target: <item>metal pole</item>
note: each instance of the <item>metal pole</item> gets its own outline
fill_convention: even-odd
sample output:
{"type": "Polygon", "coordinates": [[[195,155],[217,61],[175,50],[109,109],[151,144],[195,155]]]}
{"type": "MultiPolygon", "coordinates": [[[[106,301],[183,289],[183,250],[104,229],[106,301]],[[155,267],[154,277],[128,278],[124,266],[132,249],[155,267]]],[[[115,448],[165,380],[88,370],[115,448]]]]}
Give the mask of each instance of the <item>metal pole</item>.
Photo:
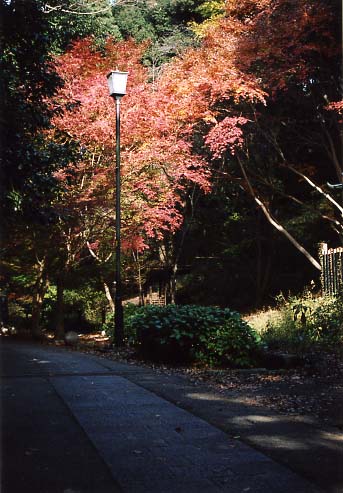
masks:
{"type": "Polygon", "coordinates": [[[121,263],[121,237],[120,233],[121,227],[121,187],[120,164],[120,96],[116,96],[116,174],[116,230],[115,253],[116,254],[115,295],[115,325],[114,329],[115,341],[115,345],[118,347],[123,345],[124,333],[123,308],[122,303],[121,263]]]}

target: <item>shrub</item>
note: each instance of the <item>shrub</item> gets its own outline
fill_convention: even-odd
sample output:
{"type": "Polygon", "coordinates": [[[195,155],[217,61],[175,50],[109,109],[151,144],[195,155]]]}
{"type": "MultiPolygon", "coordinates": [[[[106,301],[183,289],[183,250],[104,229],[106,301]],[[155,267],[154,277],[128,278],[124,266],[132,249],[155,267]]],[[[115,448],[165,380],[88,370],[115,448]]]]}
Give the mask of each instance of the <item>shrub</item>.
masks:
{"type": "Polygon", "coordinates": [[[169,305],[165,307],[153,306],[142,307],[126,319],[126,324],[129,331],[136,334],[137,349],[140,355],[153,361],[181,363],[192,361],[206,363],[211,365],[250,366],[253,360],[253,355],[258,345],[258,336],[247,323],[243,321],[238,313],[229,309],[188,305],[169,305]]]}
{"type": "Polygon", "coordinates": [[[343,300],[341,295],[338,296],[332,297],[327,296],[322,298],[322,303],[317,307],[315,309],[311,315],[310,324],[310,332],[311,340],[324,348],[332,349],[343,347],[343,300]]]}
{"type": "MultiPolygon", "coordinates": [[[[99,328],[101,324],[102,314],[102,309],[106,306],[107,302],[103,293],[88,286],[82,286],[77,289],[64,289],[64,323],[66,331],[71,330],[86,333],[91,332],[99,328]]],[[[50,285],[44,300],[41,323],[43,328],[51,329],[54,327],[56,314],[56,307],[57,289],[55,285],[50,285]]]]}
{"type": "MultiPolygon", "coordinates": [[[[124,324],[124,342],[130,345],[136,345],[136,333],[128,322],[128,319],[138,312],[141,308],[131,303],[130,303],[123,306],[124,324]]],[[[113,314],[109,314],[105,323],[101,324],[100,330],[105,331],[106,335],[111,339],[113,339],[114,331],[114,319],[113,314]]]]}
{"type": "Polygon", "coordinates": [[[297,352],[305,352],[315,350],[325,350],[343,347],[343,313],[342,296],[326,296],[316,297],[306,292],[302,297],[292,297],[287,300],[281,296],[279,299],[278,311],[272,311],[270,316],[261,332],[262,341],[266,343],[269,348],[276,349],[290,350],[297,352]]]}

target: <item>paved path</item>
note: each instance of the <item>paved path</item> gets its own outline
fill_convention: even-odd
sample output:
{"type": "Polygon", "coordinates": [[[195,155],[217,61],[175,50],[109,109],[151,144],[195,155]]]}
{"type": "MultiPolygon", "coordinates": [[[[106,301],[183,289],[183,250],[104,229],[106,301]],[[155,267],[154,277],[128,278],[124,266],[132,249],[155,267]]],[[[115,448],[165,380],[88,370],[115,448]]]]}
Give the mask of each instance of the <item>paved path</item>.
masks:
{"type": "MultiPolygon", "coordinates": [[[[245,492],[256,493],[315,493],[319,488],[270,458],[239,440],[235,434],[250,429],[250,434],[241,437],[267,452],[288,448],[290,455],[300,442],[294,434],[280,436],[276,431],[277,422],[270,415],[251,409],[248,417],[245,404],[222,402],[219,397],[178,377],[166,377],[150,370],[51,347],[6,341],[0,345],[2,368],[2,493],[51,492],[76,493],[80,492],[185,493],[245,492]],[[259,440],[254,440],[251,430],[254,426],[259,440]],[[229,434],[222,431],[231,422],[229,434]],[[264,424],[264,435],[259,426],[264,424]],[[179,406],[190,409],[191,413],[179,406]]],[[[343,491],[335,479],[325,491],[343,491]]],[[[303,443],[299,456],[311,451],[311,442],[303,443]]],[[[337,446],[334,439],[330,445],[337,446]]]]}

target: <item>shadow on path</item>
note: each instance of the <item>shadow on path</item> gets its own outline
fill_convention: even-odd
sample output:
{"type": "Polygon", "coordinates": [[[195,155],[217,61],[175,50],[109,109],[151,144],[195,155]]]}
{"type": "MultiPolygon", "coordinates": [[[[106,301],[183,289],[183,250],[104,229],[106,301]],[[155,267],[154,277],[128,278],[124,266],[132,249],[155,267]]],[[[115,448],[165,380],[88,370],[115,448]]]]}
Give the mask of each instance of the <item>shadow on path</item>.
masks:
{"type": "Polygon", "coordinates": [[[232,397],[225,397],[208,389],[205,385],[194,385],[183,377],[160,374],[152,370],[52,347],[7,342],[0,344],[2,365],[3,487],[3,492],[58,491],[67,493],[88,491],[101,492],[113,491],[152,492],[221,492],[315,492],[316,488],[288,470],[290,469],[329,492],[343,492],[343,471],[342,434],[333,428],[325,427],[307,418],[298,419],[284,416],[247,402],[233,392],[232,397]],[[279,466],[268,457],[288,467],[279,466]]]}

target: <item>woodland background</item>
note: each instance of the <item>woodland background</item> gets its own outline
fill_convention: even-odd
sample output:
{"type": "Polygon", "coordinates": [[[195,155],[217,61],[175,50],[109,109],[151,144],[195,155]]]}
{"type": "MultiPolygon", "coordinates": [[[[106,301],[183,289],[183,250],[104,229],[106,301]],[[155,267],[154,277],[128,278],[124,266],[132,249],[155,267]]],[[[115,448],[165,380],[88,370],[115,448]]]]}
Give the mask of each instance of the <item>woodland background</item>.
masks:
{"type": "Polygon", "coordinates": [[[343,207],[342,142],[341,2],[337,0],[158,0],[154,1],[108,0],[1,0],[1,132],[2,142],[1,193],[1,280],[2,320],[27,329],[38,335],[47,326],[60,336],[66,328],[88,329],[106,323],[113,307],[114,249],[114,196],[115,108],[107,90],[106,73],[115,68],[129,71],[128,92],[122,101],[123,251],[124,298],[144,297],[144,292],[154,288],[170,302],[219,306],[247,312],[273,303],[278,293],[299,293],[307,286],[320,291],[319,243],[326,242],[331,247],[342,246],[343,207]]]}

